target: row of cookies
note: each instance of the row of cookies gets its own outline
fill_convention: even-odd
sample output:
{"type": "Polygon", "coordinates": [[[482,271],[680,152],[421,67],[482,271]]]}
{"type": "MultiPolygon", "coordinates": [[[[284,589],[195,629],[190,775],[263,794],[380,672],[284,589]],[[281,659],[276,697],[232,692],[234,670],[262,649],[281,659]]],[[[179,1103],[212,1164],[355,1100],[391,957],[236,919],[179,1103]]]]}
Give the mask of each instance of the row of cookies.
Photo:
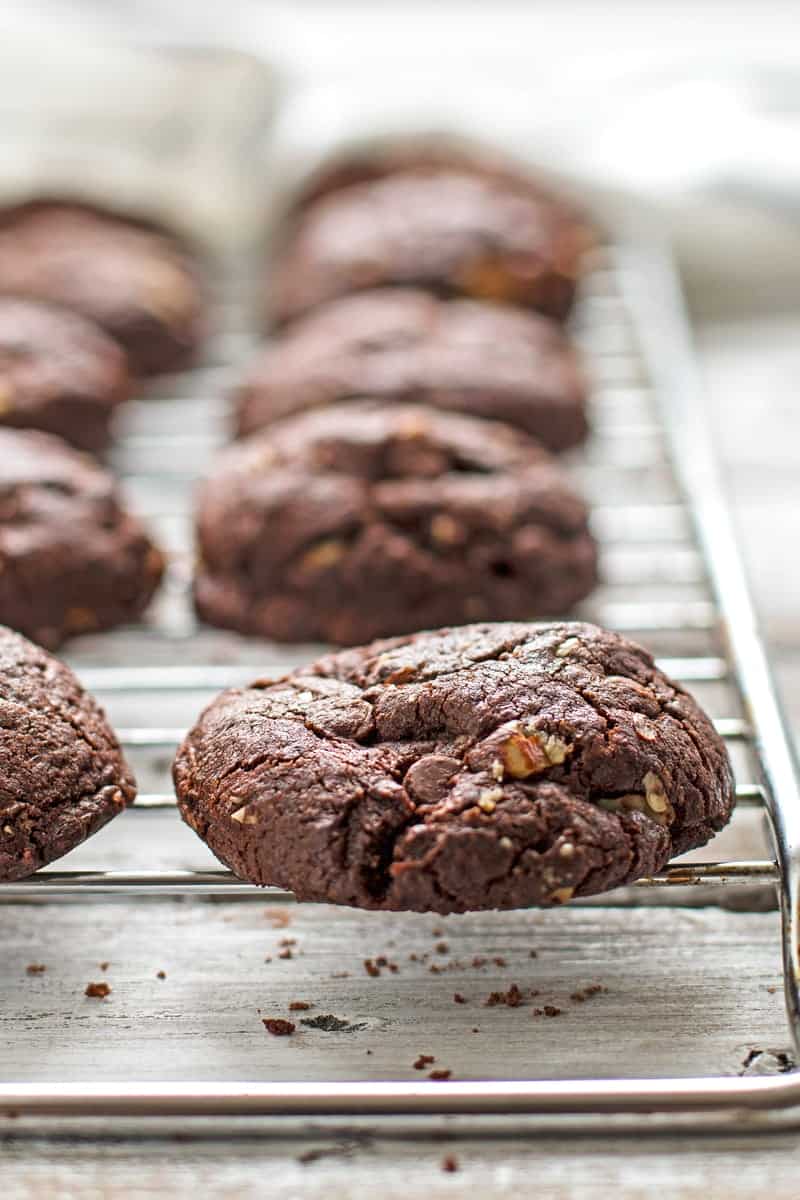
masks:
{"type": "Polygon", "coordinates": [[[178,370],[191,362],[204,336],[206,319],[201,273],[192,250],[176,236],[143,221],[75,201],[38,199],[0,210],[0,425],[33,428],[58,435],[79,448],[98,453],[110,443],[112,417],[138,378],[178,370]]]}
{"type": "Polygon", "coordinates": [[[69,636],[137,620],[148,604],[165,570],[163,556],[137,518],[126,510],[112,476],[88,455],[104,451],[111,440],[114,415],[138,379],[179,369],[192,361],[203,339],[205,327],[203,289],[198,265],[188,245],[155,226],[84,203],[40,198],[0,211],[0,620],[45,645],[56,646],[69,636]]]}
{"type": "MultiPolygon", "coordinates": [[[[581,622],[484,624],[410,635],[332,654],[281,679],[223,692],[200,716],[175,757],[173,776],[182,817],[236,874],[257,884],[288,887],[299,900],[324,901],[373,909],[448,912],[562,904],[573,897],[597,894],[661,869],[671,856],[702,844],[728,821],[733,807],[732,776],[723,741],[695,701],[656,667],[650,654],[618,635],[581,622]]],[[[68,668],[17,634],[0,627],[0,882],[26,877],[79,844],[135,800],[135,781],[103,713],[68,668]]]]}
{"type": "Polygon", "coordinates": [[[434,145],[399,143],[329,167],[312,179],[289,213],[264,285],[274,335],[254,360],[234,396],[234,428],[241,441],[223,454],[199,495],[197,514],[198,565],[194,595],[200,616],[216,625],[281,640],[323,640],[342,644],[461,621],[518,618],[566,612],[592,589],[597,577],[597,556],[586,507],[551,454],[580,444],[587,434],[587,383],[564,323],[571,310],[591,230],[572,205],[517,169],[492,158],[434,145]]]}
{"type": "MultiPolygon", "coordinates": [[[[596,552],[585,507],[547,452],[571,447],[586,436],[586,383],[561,322],[572,302],[588,228],[570,206],[504,164],[418,146],[385,150],[316,178],[289,218],[272,291],[271,315],[282,328],[247,371],[235,401],[235,431],[244,440],[224,454],[198,498],[196,604],[200,616],[222,627],[283,640],[319,639],[343,643],[452,621],[562,613],[590,591],[596,579],[596,552]],[[304,303],[290,298],[299,278],[304,281],[304,303]]],[[[198,345],[204,322],[198,271],[186,248],[159,230],[85,205],[41,201],[10,208],[0,220],[0,290],[19,293],[0,300],[0,424],[47,430],[93,451],[107,445],[113,409],[129,390],[128,377],[185,365],[198,345]]],[[[124,510],[111,477],[50,439],[2,429],[3,518],[0,522],[0,618],[51,647],[71,635],[138,618],[161,579],[164,559],[136,520],[124,510]]]]}

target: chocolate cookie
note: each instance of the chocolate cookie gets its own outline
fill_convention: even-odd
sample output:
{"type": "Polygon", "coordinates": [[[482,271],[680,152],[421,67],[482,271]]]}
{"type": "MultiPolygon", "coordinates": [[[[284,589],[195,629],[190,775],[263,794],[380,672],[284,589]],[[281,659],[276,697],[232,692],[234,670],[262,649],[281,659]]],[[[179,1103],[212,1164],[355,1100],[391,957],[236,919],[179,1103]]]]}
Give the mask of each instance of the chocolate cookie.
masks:
{"type": "Polygon", "coordinates": [[[0,621],[52,648],[71,635],[103,629],[138,618],[152,597],[163,572],[163,559],[137,519],[124,510],[113,478],[92,460],[51,435],[30,431],[0,429],[0,621]]]}
{"type": "Polygon", "coordinates": [[[119,346],[93,323],[78,315],[50,305],[16,298],[0,297],[0,424],[37,429],[59,435],[80,448],[96,452],[105,448],[110,441],[110,422],[116,406],[127,397],[129,388],[125,356],[119,346]]]}
{"type": "Polygon", "coordinates": [[[375,909],[448,912],[558,904],[611,889],[661,869],[671,857],[704,843],[730,818],[734,797],[730,767],[723,742],[695,701],[657,668],[648,652],[611,632],[584,623],[476,625],[413,635],[331,655],[276,682],[261,680],[248,689],[226,691],[206,709],[178,752],[173,772],[181,814],[221,860],[243,879],[291,889],[299,900],[325,901],[375,909]]]}
{"type": "MultiPolygon", "coordinates": [[[[304,179],[292,198],[291,210],[296,214],[323,197],[348,186],[377,180],[399,172],[418,169],[461,172],[504,179],[517,188],[526,189],[539,196],[547,196],[552,203],[555,199],[552,189],[538,176],[529,171],[523,163],[510,159],[495,149],[435,135],[412,135],[378,139],[342,150],[328,157],[304,179]]],[[[575,210],[574,217],[585,222],[588,230],[588,221],[575,210]]],[[[570,202],[559,195],[559,202],[565,209],[570,202]]]]}
{"type": "Polygon", "coordinates": [[[71,670],[20,635],[0,626],[0,882],[24,878],[79,845],[135,799],[135,783],[114,735],[96,701],[85,692],[71,670]]]}
{"type": "Polygon", "coordinates": [[[561,201],[513,185],[508,179],[463,172],[419,169],[394,173],[384,178],[336,190],[308,208],[290,234],[270,280],[271,312],[276,321],[285,322],[328,300],[344,294],[384,285],[421,287],[443,297],[462,297],[504,302],[534,309],[560,320],[567,316],[573,303],[582,256],[590,238],[586,228],[561,201]]]}
{"type": "Polygon", "coordinates": [[[385,288],[335,300],[294,323],[286,333],[260,352],[236,398],[238,432],[245,435],[289,414],[343,400],[369,396],[383,403],[414,401],[482,417],[501,419],[535,436],[552,450],[561,450],[579,442],[587,435],[586,386],[575,352],[560,326],[545,317],[504,306],[465,300],[442,301],[421,290],[385,288]]]}
{"type": "Polygon", "coordinates": [[[348,645],[366,638],[482,617],[512,618],[563,612],[589,592],[596,581],[596,546],[587,528],[587,510],[550,454],[524,434],[499,424],[406,404],[385,408],[359,403],[312,410],[226,450],[199,495],[197,525],[200,556],[195,588],[197,612],[211,623],[253,634],[293,641],[319,639],[348,645]]]}
{"type": "Polygon", "coordinates": [[[173,238],[149,226],[91,206],[70,202],[34,201],[0,211],[0,291],[57,303],[93,319],[126,350],[132,372],[143,375],[179,369],[191,359],[203,333],[203,307],[198,273],[190,254],[173,238]]]}

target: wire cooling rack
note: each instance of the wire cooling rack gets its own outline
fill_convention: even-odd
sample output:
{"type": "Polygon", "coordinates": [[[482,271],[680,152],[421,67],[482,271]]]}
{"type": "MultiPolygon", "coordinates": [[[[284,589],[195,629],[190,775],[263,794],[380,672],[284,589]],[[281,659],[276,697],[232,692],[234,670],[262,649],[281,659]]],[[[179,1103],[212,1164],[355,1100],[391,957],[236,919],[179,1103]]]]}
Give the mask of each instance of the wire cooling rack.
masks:
{"type": "MultiPolygon", "coordinates": [[[[797,773],[756,625],[717,471],[700,395],[680,289],[669,252],[647,234],[626,236],[599,254],[580,305],[575,327],[595,381],[593,437],[588,448],[565,459],[593,506],[594,528],[601,543],[604,583],[579,615],[630,634],[653,648],[663,669],[701,694],[713,694],[718,726],[737,763],[737,808],[762,807],[768,818],[774,857],[751,861],[680,861],[635,886],[634,901],[659,888],[671,904],[677,887],[773,885],[780,899],[786,1012],[794,1046],[800,1048],[798,905],[800,894],[800,796],[797,773]]],[[[246,270],[230,262],[216,286],[216,335],[207,362],[188,374],[164,380],[127,408],[114,464],[138,506],[173,554],[173,569],[149,625],[76,642],[69,659],[110,710],[143,788],[137,805],[121,821],[143,821],[151,810],[175,806],[168,771],[174,748],[199,707],[219,689],[310,660],[320,647],[277,647],[197,626],[189,603],[191,486],[226,433],[226,392],[253,340],[246,270]]],[[[60,1082],[0,1084],[0,1110],[69,1115],[509,1114],[651,1112],[784,1108],[800,1103],[800,1079],[791,1073],[769,1078],[731,1077],[443,1082],[434,1087],[405,1082],[60,1082]]],[[[122,869],[90,870],[48,869],[27,880],[0,886],[0,901],[127,896],[256,895],[264,903],[293,899],[278,889],[257,889],[219,868],[135,870],[126,863],[122,869]]]]}

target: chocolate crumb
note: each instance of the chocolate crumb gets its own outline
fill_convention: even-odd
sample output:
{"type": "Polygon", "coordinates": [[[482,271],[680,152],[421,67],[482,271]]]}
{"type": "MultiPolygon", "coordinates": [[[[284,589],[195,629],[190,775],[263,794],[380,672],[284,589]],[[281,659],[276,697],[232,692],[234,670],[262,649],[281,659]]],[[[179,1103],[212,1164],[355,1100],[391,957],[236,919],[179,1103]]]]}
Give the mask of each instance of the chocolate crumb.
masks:
{"type": "Polygon", "coordinates": [[[504,967],[508,964],[505,958],[501,956],[495,956],[492,960],[495,965],[499,967],[504,967]]]}
{"type": "Polygon", "coordinates": [[[86,985],[84,994],[88,997],[95,998],[106,998],[111,992],[111,986],[105,982],[91,982],[86,985]]]}
{"type": "Polygon", "coordinates": [[[27,975],[38,975],[44,973],[47,969],[45,964],[35,963],[27,964],[26,971],[27,975]]]}
{"type": "Polygon", "coordinates": [[[364,959],[363,965],[366,972],[370,977],[375,978],[380,976],[380,967],[371,959],[364,959]]]}
{"type": "Polygon", "coordinates": [[[544,1006],[543,1011],[545,1016],[550,1017],[556,1017],[561,1014],[562,1010],[558,1007],[549,1004],[544,1006]]]}
{"type": "Polygon", "coordinates": [[[423,1054],[420,1054],[416,1060],[412,1065],[415,1070],[422,1070],[427,1066],[435,1062],[435,1056],[423,1054]]]}
{"type": "Polygon", "coordinates": [[[492,991],[485,1002],[485,1007],[492,1007],[502,1005],[514,1008],[520,1006],[523,1002],[523,995],[521,990],[517,984],[514,982],[506,992],[498,991],[492,991]]]}
{"type": "Polygon", "coordinates": [[[290,1002],[289,1007],[289,1011],[306,1011],[311,1008],[311,1004],[305,1001],[298,1000],[290,1002]]]}
{"type": "Polygon", "coordinates": [[[263,1018],[262,1022],[268,1033],[274,1036],[287,1036],[292,1034],[296,1031],[296,1027],[293,1022],[280,1018],[263,1018]]]}
{"type": "Polygon", "coordinates": [[[110,964],[109,961],[104,961],[99,963],[99,969],[106,972],[110,964]]]}
{"type": "Polygon", "coordinates": [[[535,949],[531,949],[529,952],[529,957],[532,959],[538,958],[538,953],[535,949]]]}
{"type": "Polygon", "coordinates": [[[278,958],[284,960],[289,960],[293,958],[293,954],[290,947],[286,947],[278,953],[278,958]]]}
{"type": "Polygon", "coordinates": [[[440,954],[444,954],[448,953],[449,949],[448,943],[444,941],[441,941],[436,944],[435,948],[436,952],[440,954]]]}
{"type": "Polygon", "coordinates": [[[454,992],[453,999],[454,1003],[462,1005],[467,1003],[466,999],[462,993],[454,992]]]}
{"type": "Polygon", "coordinates": [[[443,1158],[441,1165],[441,1169],[445,1172],[452,1173],[459,1171],[459,1165],[457,1159],[452,1155],[448,1155],[443,1158]]]}
{"type": "Polygon", "coordinates": [[[166,972],[162,970],[158,970],[160,971],[157,971],[156,976],[158,979],[162,980],[166,979],[166,972]]]}
{"type": "Polygon", "coordinates": [[[600,984],[589,984],[585,988],[577,990],[570,995],[570,999],[578,1003],[582,1003],[596,995],[607,992],[607,988],[600,984]]]}
{"type": "Polygon", "coordinates": [[[429,1079],[437,1081],[445,1081],[450,1079],[452,1075],[452,1071],[448,1069],[437,1069],[430,1072],[428,1076],[429,1079]]]}

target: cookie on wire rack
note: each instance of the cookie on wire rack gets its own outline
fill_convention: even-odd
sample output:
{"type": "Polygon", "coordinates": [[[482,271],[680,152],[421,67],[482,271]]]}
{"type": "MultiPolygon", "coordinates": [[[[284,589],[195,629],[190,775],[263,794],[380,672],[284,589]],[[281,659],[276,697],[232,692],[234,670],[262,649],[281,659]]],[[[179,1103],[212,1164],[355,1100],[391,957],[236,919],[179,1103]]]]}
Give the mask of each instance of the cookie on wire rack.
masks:
{"type": "Polygon", "coordinates": [[[729,820],[734,802],[732,772],[723,741],[694,699],[656,667],[649,653],[619,635],[583,622],[550,624],[490,624],[420,633],[332,654],[283,678],[225,692],[204,711],[175,757],[174,777],[181,814],[222,861],[244,880],[291,889],[297,898],[375,909],[450,912],[558,904],[618,887],[661,869],[673,856],[703,844],[729,820]]]}
{"type": "Polygon", "coordinates": [[[381,404],[424,403],[439,409],[503,421],[537,438],[548,448],[557,452],[580,443],[587,435],[587,385],[576,350],[561,327],[543,316],[513,307],[470,300],[442,300],[413,288],[385,288],[336,299],[302,318],[260,350],[236,392],[236,427],[239,436],[255,432],[286,416],[331,403],[369,397],[381,404]]]}
{"type": "Polygon", "coordinates": [[[135,800],[135,781],[103,712],[68,667],[20,635],[0,625],[0,882],[22,879],[73,849],[135,800]]]}
{"type": "Polygon", "coordinates": [[[52,435],[33,431],[0,428],[0,621],[52,649],[70,636],[107,629],[140,618],[158,586],[164,570],[164,558],[138,519],[125,508],[113,477],[97,462],[52,435]]]}
{"type": "Polygon", "coordinates": [[[585,253],[594,240],[591,231],[570,205],[551,193],[538,193],[504,178],[461,171],[418,168],[336,190],[306,208],[288,233],[266,281],[269,315],[278,323],[288,322],[326,301],[345,294],[383,286],[421,287],[441,297],[466,297],[518,305],[564,321],[571,311],[585,253]]]}
{"type": "Polygon", "coordinates": [[[118,405],[127,398],[130,388],[124,351],[94,323],[76,313],[49,304],[0,295],[0,425],[35,429],[60,436],[76,447],[93,452],[105,450],[111,439],[111,422],[118,405]]]}
{"type": "Polygon", "coordinates": [[[283,641],[326,641],[347,645],[369,638],[480,618],[513,619],[564,613],[590,592],[597,579],[597,548],[588,527],[588,510],[555,459],[524,433],[501,424],[413,405],[382,406],[366,402],[317,408],[285,421],[224,451],[198,495],[195,600],[200,617],[212,624],[283,641]]]}
{"type": "Polygon", "coordinates": [[[124,348],[133,375],[151,375],[180,369],[191,362],[204,336],[205,322],[203,291],[198,268],[190,252],[176,239],[159,229],[89,204],[45,199],[34,200],[0,210],[0,292],[56,303],[92,319],[124,348]]]}

